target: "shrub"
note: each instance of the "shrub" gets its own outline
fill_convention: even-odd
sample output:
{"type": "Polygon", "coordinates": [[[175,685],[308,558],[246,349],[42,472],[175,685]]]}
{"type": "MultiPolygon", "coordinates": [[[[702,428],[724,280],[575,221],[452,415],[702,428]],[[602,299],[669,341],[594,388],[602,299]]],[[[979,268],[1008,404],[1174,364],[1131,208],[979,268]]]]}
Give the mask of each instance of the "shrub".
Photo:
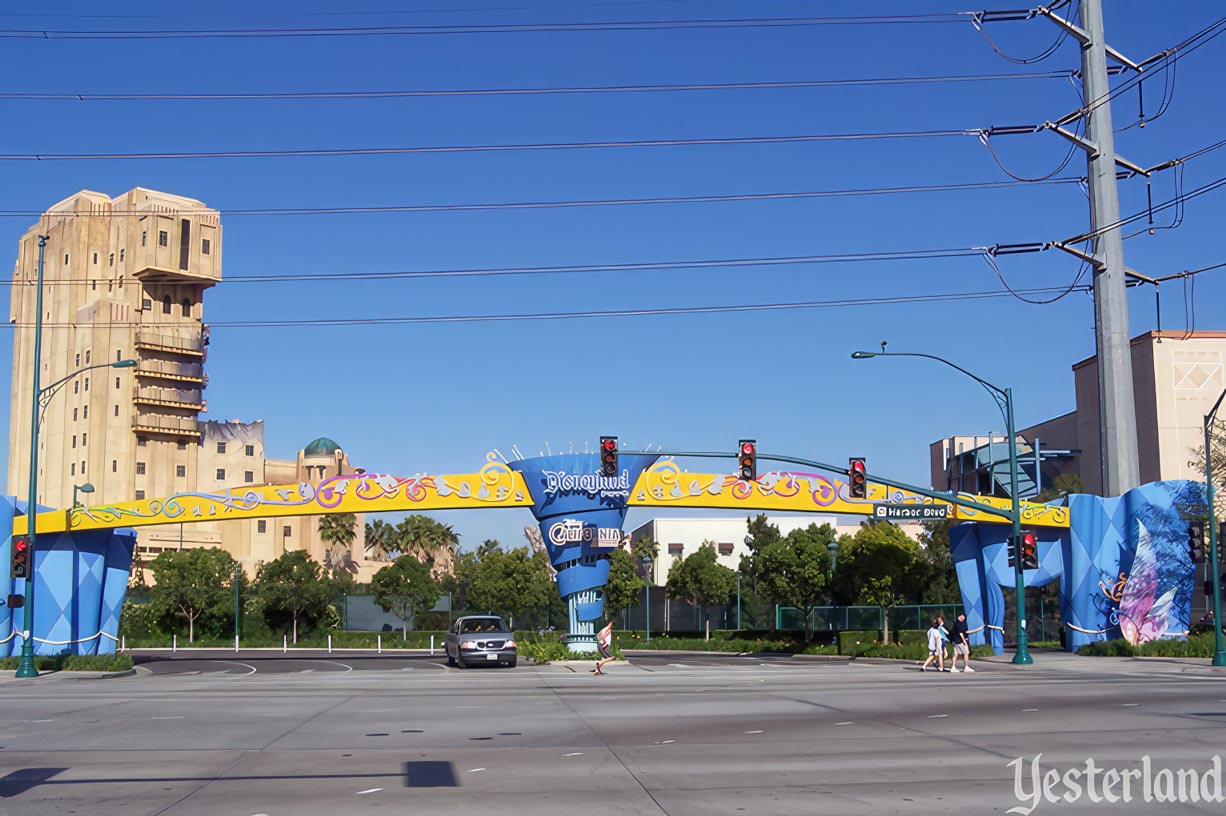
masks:
{"type": "Polygon", "coordinates": [[[1135,650],[1129,642],[1121,638],[1094,642],[1084,645],[1077,650],[1077,654],[1089,656],[1135,656],[1135,650]]]}
{"type": "MultiPolygon", "coordinates": [[[[133,659],[127,655],[79,655],[62,654],[51,656],[35,656],[34,660],[36,671],[89,671],[110,672],[127,671],[133,667],[133,659]]],[[[16,670],[20,663],[20,657],[14,656],[0,659],[0,670],[16,670]]]]}

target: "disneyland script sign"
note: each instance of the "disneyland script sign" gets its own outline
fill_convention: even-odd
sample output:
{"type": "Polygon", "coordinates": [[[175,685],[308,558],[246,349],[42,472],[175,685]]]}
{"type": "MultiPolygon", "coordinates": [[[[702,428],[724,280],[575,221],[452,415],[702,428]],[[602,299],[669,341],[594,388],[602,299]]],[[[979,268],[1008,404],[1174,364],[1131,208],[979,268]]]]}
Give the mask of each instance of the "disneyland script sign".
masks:
{"type": "Polygon", "coordinates": [[[917,520],[922,521],[947,519],[949,510],[949,505],[892,504],[888,503],[876,503],[873,508],[873,517],[877,519],[890,520],[917,520]]]}
{"type": "Polygon", "coordinates": [[[629,497],[632,486],[628,471],[624,470],[617,476],[606,476],[595,473],[570,474],[565,471],[546,471],[540,471],[545,481],[545,494],[550,495],[584,494],[591,496],[609,497],[614,496],[629,497]]]}

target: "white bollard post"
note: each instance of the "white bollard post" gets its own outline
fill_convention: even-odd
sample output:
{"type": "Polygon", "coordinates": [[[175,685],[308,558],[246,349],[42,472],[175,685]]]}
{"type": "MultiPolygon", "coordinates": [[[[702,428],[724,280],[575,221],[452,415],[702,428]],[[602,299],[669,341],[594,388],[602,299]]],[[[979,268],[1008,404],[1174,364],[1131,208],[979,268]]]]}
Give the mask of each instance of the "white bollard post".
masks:
{"type": "Polygon", "coordinates": [[[330,633],[328,636],[328,653],[331,654],[332,652],[332,636],[330,633]]]}
{"type": "Polygon", "coordinates": [[[287,635],[283,635],[283,653],[286,653],[287,651],[288,638],[287,635]]]}
{"type": "Polygon", "coordinates": [[[377,636],[377,653],[381,654],[382,649],[381,646],[381,634],[377,636]]]}
{"type": "Polygon", "coordinates": [[[432,634],[430,638],[430,653],[432,657],[434,655],[435,645],[435,636],[432,634]]]}
{"type": "Polygon", "coordinates": [[[177,634],[172,635],[172,653],[177,652],[177,634]]]}
{"type": "Polygon", "coordinates": [[[126,651],[126,635],[122,635],[121,640],[120,651],[126,651]]]}
{"type": "Polygon", "coordinates": [[[234,643],[234,649],[235,653],[239,653],[239,636],[235,634],[234,643]]]}

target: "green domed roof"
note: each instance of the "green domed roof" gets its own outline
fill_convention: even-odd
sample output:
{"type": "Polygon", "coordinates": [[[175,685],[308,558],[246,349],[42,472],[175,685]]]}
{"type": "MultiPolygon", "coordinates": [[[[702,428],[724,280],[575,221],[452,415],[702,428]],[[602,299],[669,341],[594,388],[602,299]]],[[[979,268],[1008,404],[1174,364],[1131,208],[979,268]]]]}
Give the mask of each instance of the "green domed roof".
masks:
{"type": "Polygon", "coordinates": [[[339,444],[330,438],[324,437],[320,437],[311,442],[304,448],[304,456],[323,455],[331,455],[342,448],[339,444]]]}

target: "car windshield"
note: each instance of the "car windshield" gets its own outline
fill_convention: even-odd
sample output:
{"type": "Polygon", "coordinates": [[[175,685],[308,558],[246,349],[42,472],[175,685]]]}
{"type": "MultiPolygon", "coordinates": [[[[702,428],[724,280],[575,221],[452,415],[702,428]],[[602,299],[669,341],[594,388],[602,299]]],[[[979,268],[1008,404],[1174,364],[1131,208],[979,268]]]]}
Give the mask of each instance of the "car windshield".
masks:
{"type": "Polygon", "coordinates": [[[462,621],[460,632],[463,634],[467,634],[487,632],[493,633],[506,631],[504,624],[498,619],[480,619],[476,620],[462,621]]]}

